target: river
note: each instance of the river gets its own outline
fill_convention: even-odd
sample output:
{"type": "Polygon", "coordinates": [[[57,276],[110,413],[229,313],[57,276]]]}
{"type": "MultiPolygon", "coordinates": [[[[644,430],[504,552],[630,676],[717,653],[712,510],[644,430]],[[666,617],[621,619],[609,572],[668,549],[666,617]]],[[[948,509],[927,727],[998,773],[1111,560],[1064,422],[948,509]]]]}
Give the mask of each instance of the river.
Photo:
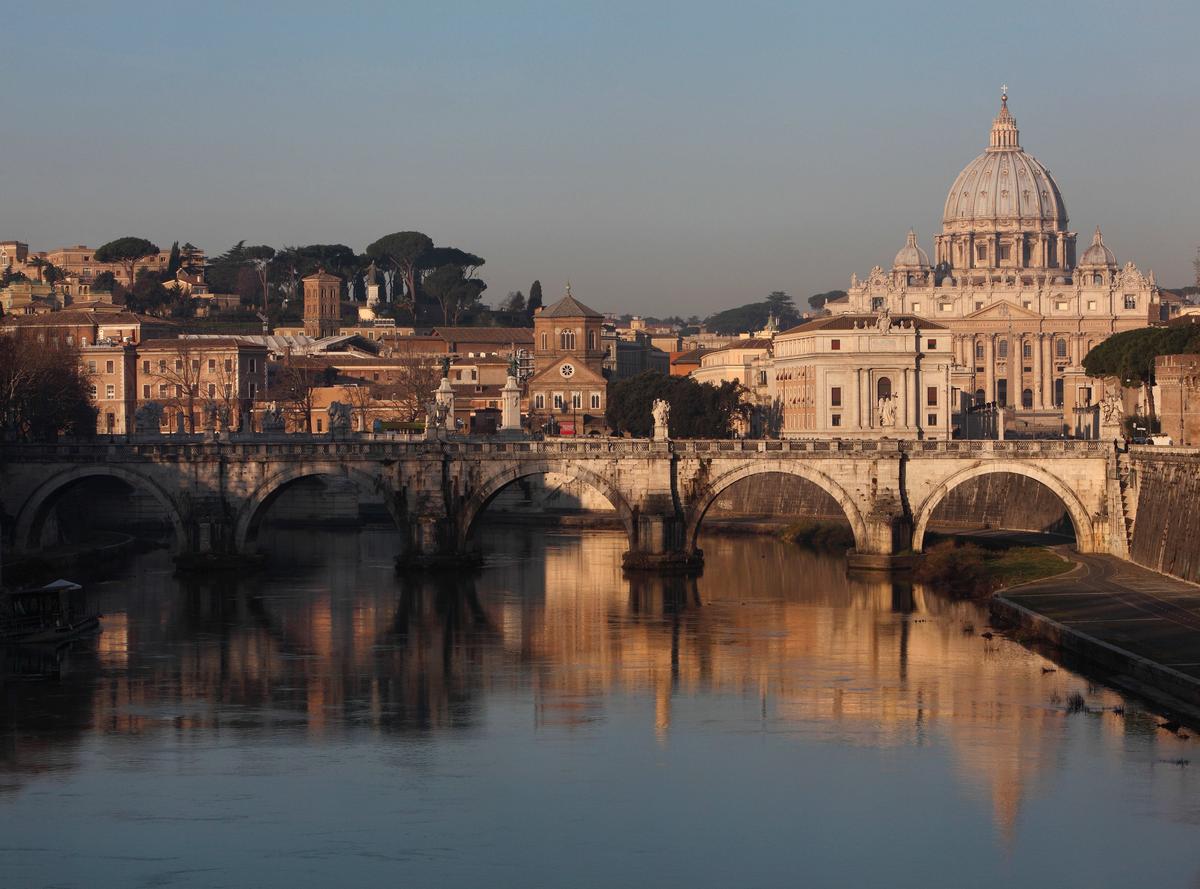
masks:
{"type": "Polygon", "coordinates": [[[398,579],[392,571],[390,531],[264,531],[273,559],[266,574],[201,582],[177,579],[164,551],[142,554],[115,577],[89,586],[106,616],[100,639],[56,664],[7,653],[0,726],[0,886],[17,887],[436,887],[1113,886],[1200,886],[1200,761],[1196,741],[1158,728],[1163,717],[1007,638],[985,638],[986,610],[869,575],[847,575],[843,559],[766,538],[707,537],[705,574],[696,581],[626,580],[620,571],[621,533],[490,527],[483,532],[488,561],[474,579],[398,579]]]}

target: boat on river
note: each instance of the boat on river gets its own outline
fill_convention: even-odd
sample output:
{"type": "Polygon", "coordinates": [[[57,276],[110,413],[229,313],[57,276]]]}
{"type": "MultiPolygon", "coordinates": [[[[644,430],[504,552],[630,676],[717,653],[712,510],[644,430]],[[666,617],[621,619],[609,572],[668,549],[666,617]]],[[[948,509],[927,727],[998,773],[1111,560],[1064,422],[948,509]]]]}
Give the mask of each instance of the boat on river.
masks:
{"type": "Polygon", "coordinates": [[[39,587],[0,593],[0,644],[63,644],[99,631],[101,614],[88,610],[81,585],[61,579],[39,587]]]}

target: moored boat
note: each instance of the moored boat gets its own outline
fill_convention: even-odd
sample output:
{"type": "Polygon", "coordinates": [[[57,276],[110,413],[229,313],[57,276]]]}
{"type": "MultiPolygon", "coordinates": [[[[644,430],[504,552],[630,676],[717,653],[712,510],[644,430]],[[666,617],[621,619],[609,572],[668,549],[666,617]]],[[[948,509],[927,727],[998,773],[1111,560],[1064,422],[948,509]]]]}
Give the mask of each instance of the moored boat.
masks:
{"type": "Polygon", "coordinates": [[[18,643],[59,644],[90,634],[98,631],[100,615],[87,609],[82,586],[73,582],[61,579],[39,587],[0,593],[0,643],[18,643]]]}

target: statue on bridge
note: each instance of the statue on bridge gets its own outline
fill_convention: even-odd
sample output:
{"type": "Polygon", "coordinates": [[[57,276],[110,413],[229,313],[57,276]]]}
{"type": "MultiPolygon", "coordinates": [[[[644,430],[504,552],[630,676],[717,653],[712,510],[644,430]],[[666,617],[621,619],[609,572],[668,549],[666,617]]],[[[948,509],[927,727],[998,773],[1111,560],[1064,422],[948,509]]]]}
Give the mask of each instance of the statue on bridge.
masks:
{"type": "Polygon", "coordinates": [[[137,435],[160,435],[162,419],[164,411],[162,403],[155,401],[150,401],[138,408],[135,413],[135,427],[137,435]]]}
{"type": "Polygon", "coordinates": [[[284,431],[286,426],[284,412],[277,402],[271,401],[263,413],[262,418],[262,430],[264,433],[273,432],[280,432],[284,431]]]}
{"type": "Polygon", "coordinates": [[[346,434],[350,432],[352,419],[352,408],[350,404],[334,401],[326,408],[329,420],[329,430],[331,434],[346,434]]]}
{"type": "Polygon", "coordinates": [[[653,428],[652,437],[654,441],[666,441],[669,437],[670,404],[666,400],[657,399],[653,402],[652,409],[653,428]]]}

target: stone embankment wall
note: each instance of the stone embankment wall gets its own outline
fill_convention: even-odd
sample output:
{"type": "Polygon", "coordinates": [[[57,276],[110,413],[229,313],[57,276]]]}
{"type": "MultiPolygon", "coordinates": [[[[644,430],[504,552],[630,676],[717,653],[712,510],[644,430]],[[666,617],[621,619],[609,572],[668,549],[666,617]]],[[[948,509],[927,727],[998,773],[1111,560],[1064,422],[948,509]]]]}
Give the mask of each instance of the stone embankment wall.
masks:
{"type": "Polygon", "coordinates": [[[1147,449],[1136,449],[1131,461],[1132,486],[1136,491],[1136,514],[1130,550],[1132,560],[1144,566],[1193,582],[1200,582],[1200,453],[1177,449],[1147,449]]]}
{"type": "Polygon", "coordinates": [[[1074,535],[1072,524],[1063,503],[1054,492],[1033,479],[1005,472],[978,477],[968,481],[951,490],[933,512],[930,529],[974,528],[983,527],[1074,535]]]}
{"type": "Polygon", "coordinates": [[[750,518],[762,520],[777,519],[790,521],[796,518],[810,518],[849,524],[842,509],[833,498],[815,485],[799,477],[775,473],[767,473],[746,478],[732,484],[718,495],[706,514],[707,520],[750,518]]]}

